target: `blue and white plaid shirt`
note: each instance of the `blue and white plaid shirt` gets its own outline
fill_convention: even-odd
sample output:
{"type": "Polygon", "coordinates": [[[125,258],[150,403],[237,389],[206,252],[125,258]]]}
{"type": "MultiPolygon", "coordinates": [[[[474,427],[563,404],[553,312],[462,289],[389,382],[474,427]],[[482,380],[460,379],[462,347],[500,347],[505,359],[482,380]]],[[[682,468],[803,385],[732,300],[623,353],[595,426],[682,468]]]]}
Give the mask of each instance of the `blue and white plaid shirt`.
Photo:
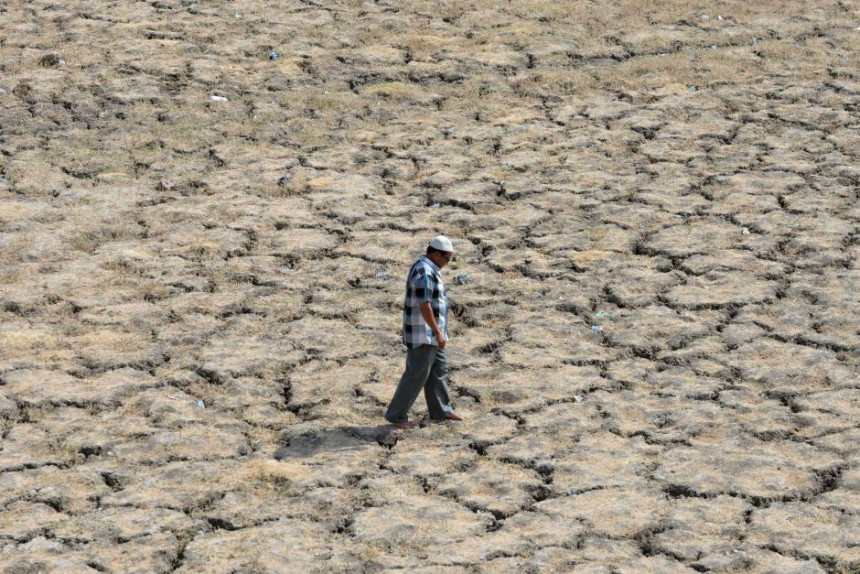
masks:
{"type": "Polygon", "coordinates": [[[423,345],[437,345],[436,338],[422,316],[419,307],[420,303],[429,302],[436,322],[446,341],[448,340],[447,324],[448,312],[448,303],[439,267],[423,254],[420,259],[413,264],[407,276],[403,318],[403,342],[407,348],[414,348],[423,345]]]}

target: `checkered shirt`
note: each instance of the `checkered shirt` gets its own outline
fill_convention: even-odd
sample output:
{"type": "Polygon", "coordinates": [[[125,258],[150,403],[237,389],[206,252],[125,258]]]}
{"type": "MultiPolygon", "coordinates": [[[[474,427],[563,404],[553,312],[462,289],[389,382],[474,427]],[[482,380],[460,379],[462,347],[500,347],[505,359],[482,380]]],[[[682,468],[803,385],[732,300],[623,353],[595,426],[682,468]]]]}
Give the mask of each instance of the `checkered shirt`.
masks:
{"type": "Polygon", "coordinates": [[[429,302],[437,325],[447,341],[448,337],[447,327],[448,309],[448,303],[439,267],[423,254],[420,259],[413,264],[407,275],[403,317],[403,342],[406,347],[413,348],[423,345],[436,345],[437,341],[430,328],[421,314],[419,307],[420,303],[429,302]]]}

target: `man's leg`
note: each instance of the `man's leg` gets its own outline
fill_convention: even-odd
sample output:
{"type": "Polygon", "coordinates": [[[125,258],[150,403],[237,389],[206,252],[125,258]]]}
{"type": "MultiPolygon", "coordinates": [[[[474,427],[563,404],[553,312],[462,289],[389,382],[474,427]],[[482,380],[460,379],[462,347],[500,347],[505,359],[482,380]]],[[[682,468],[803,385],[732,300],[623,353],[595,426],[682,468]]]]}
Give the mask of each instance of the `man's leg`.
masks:
{"type": "Polygon", "coordinates": [[[424,392],[430,418],[433,419],[445,419],[449,413],[453,413],[453,408],[450,402],[450,393],[447,381],[447,357],[445,351],[435,348],[436,352],[429,374],[424,387],[424,392]]]}
{"type": "Polygon", "coordinates": [[[390,422],[395,423],[407,422],[408,418],[408,412],[424,386],[433,367],[436,347],[429,345],[425,345],[407,350],[406,367],[384,417],[390,422]]]}

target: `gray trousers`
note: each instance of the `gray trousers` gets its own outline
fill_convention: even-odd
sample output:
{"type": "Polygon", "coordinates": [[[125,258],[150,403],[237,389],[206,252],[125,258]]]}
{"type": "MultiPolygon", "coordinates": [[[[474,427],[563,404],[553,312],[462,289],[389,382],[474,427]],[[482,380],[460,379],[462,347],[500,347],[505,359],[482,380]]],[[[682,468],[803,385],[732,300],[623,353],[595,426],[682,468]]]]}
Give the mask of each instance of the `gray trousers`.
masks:
{"type": "Polygon", "coordinates": [[[432,345],[423,345],[419,347],[407,349],[406,367],[384,417],[391,423],[404,422],[408,421],[408,412],[423,388],[429,414],[432,419],[443,419],[449,413],[453,412],[447,381],[447,358],[444,350],[432,345]]]}

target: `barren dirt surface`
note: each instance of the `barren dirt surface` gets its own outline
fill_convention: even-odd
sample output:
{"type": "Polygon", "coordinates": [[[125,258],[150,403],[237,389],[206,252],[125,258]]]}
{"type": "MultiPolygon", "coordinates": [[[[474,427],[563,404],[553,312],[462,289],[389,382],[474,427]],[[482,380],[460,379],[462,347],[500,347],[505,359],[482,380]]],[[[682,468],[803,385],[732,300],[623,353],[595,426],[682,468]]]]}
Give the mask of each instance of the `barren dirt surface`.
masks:
{"type": "Polygon", "coordinates": [[[854,2],[533,1],[416,2],[4,0],[0,10],[0,569],[11,573],[548,572],[606,573],[759,572],[798,574],[860,572],[860,196],[860,87],[857,82],[860,11],[854,2]],[[381,418],[405,362],[399,335],[404,272],[437,232],[452,237],[458,256],[444,272],[455,315],[449,352],[455,407],[468,420],[398,431],[381,418]]]}

